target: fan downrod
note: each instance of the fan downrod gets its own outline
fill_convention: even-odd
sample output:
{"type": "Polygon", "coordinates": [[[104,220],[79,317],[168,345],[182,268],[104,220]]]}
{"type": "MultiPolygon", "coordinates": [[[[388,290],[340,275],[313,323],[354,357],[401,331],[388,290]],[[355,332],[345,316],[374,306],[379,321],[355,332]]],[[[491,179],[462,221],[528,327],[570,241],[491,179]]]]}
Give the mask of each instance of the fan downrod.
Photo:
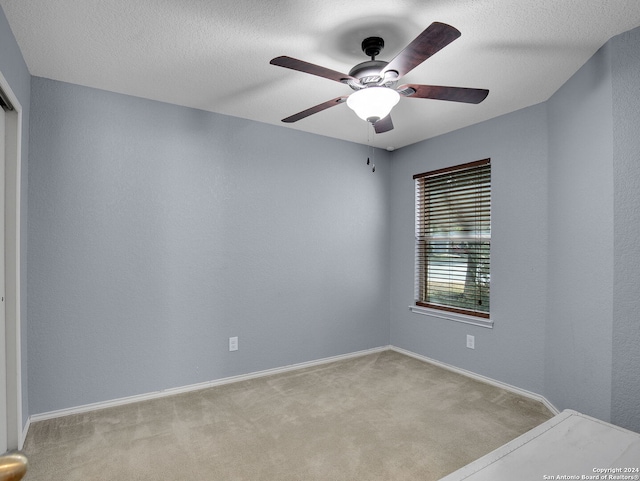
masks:
{"type": "Polygon", "coordinates": [[[374,84],[380,81],[379,72],[386,66],[388,62],[374,59],[382,52],[384,45],[384,40],[379,37],[368,37],[361,42],[362,51],[372,59],[364,62],[363,62],[355,66],[350,70],[349,75],[356,78],[360,81],[361,85],[374,84]]]}

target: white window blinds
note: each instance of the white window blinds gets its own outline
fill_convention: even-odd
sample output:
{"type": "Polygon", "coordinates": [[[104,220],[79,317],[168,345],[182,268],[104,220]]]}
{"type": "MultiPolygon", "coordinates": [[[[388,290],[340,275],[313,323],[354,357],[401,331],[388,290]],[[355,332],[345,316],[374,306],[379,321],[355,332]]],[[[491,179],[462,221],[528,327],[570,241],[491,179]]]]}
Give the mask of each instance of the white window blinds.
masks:
{"type": "Polygon", "coordinates": [[[491,194],[491,179],[490,158],[479,161],[415,175],[416,214],[415,293],[415,305],[481,317],[489,319],[490,297],[491,194]]]}

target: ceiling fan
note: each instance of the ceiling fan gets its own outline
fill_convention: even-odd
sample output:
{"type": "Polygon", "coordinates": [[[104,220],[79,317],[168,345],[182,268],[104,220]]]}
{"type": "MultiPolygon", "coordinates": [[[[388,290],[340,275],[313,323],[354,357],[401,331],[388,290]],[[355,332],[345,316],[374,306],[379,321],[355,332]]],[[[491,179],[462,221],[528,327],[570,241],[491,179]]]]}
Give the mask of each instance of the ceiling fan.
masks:
{"type": "Polygon", "coordinates": [[[291,69],[329,79],[350,86],[355,92],[332,99],[292,115],[281,121],[291,123],[345,102],[359,117],[372,123],[376,133],[383,133],[394,129],[390,114],[391,110],[398,102],[401,95],[408,98],[422,98],[478,104],[486,98],[490,91],[483,89],[413,84],[407,84],[397,87],[398,80],[420,64],[459,37],[462,33],[448,24],[434,22],[389,62],[375,60],[384,47],[384,40],[379,37],[368,37],[362,43],[362,50],[372,60],[363,62],[355,66],[346,74],[300,60],[286,56],[277,57],[271,60],[270,64],[291,69]]]}

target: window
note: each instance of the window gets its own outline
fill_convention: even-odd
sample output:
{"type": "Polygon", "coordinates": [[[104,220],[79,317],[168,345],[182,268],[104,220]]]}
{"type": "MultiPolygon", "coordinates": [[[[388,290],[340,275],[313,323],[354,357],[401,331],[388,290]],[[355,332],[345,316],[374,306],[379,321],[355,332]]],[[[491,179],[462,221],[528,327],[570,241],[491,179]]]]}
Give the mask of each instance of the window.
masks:
{"type": "Polygon", "coordinates": [[[490,305],[491,181],[490,158],[479,161],[415,175],[416,212],[415,305],[488,319],[490,305]]]}

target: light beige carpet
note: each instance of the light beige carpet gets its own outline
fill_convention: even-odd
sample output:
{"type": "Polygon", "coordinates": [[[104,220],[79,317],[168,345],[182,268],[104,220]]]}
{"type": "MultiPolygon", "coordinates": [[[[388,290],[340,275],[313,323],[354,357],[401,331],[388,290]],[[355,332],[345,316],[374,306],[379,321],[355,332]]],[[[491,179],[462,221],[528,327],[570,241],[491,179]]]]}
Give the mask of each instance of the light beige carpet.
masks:
{"type": "Polygon", "coordinates": [[[550,418],[552,414],[540,403],[392,351],[384,352],[285,373],[129,405],[32,423],[24,448],[30,463],[26,481],[155,480],[218,480],[311,481],[436,480],[509,441],[550,418]]]}

